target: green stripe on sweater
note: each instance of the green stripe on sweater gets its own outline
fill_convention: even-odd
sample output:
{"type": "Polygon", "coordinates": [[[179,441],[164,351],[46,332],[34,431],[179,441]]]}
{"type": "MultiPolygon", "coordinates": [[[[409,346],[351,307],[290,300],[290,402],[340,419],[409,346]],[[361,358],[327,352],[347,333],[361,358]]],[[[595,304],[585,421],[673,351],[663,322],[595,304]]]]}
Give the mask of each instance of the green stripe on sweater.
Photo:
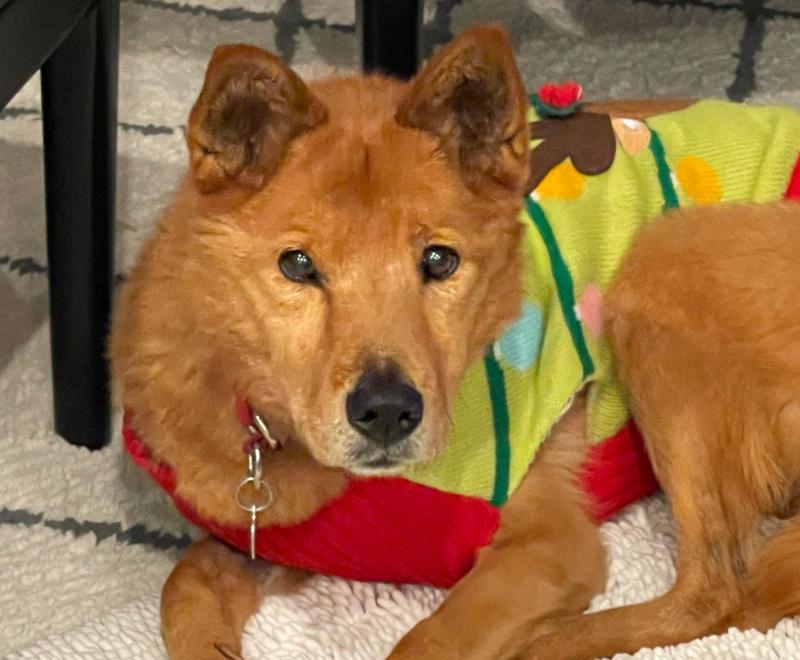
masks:
{"type": "Polygon", "coordinates": [[[551,227],[541,206],[528,195],[526,202],[528,214],[541,237],[548,252],[551,264],[551,268],[564,318],[580,360],[583,371],[583,379],[585,380],[594,373],[594,365],[587,346],[582,327],[575,313],[575,297],[573,280],[568,267],[560,251],[551,227]]]}
{"type": "Polygon", "coordinates": [[[493,418],[495,441],[495,473],[494,486],[491,503],[496,506],[502,505],[508,499],[510,462],[509,417],[504,374],[500,365],[494,356],[492,347],[484,355],[484,363],[489,389],[493,418]]]}
{"type": "Polygon", "coordinates": [[[657,168],[659,184],[660,184],[664,198],[663,211],[679,208],[679,203],[677,194],[673,183],[670,169],[666,160],[665,151],[660,136],[654,129],[650,128],[651,135],[650,146],[657,168]]]}

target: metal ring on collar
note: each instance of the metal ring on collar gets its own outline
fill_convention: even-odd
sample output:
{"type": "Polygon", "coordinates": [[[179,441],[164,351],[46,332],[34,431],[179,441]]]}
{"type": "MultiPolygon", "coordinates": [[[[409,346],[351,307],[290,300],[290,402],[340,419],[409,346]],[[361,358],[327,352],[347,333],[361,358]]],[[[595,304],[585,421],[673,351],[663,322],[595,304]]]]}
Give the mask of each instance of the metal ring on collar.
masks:
{"type": "Polygon", "coordinates": [[[268,484],[265,480],[261,479],[257,481],[254,477],[249,476],[242,480],[237,488],[235,498],[239,507],[248,512],[259,512],[268,508],[273,503],[273,494],[268,484]],[[254,491],[254,496],[262,495],[261,498],[254,497],[253,499],[247,502],[243,501],[243,492],[249,483],[254,491]]]}

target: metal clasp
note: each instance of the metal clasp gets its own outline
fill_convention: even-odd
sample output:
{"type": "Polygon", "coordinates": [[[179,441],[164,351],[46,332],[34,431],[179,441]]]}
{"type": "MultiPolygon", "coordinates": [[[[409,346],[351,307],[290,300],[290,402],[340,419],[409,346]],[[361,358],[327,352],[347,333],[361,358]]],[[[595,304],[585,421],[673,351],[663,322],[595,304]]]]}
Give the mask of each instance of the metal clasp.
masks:
{"type": "Polygon", "coordinates": [[[272,436],[263,418],[257,412],[252,412],[252,423],[247,429],[254,435],[258,435],[264,440],[271,450],[277,450],[281,448],[281,443],[272,436]]]}

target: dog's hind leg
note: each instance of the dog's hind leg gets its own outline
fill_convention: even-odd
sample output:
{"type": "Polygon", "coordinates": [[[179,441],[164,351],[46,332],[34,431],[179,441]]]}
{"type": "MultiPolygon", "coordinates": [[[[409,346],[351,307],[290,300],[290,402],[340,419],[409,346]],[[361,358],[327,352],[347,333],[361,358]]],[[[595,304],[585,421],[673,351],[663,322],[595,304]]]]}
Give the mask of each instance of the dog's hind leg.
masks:
{"type": "MultiPolygon", "coordinates": [[[[715,482],[708,478],[709,465],[717,458],[701,451],[669,456],[666,470],[670,475],[680,474],[681,485],[670,493],[677,526],[678,547],[677,578],[673,587],[665,594],[649,602],[586,615],[572,616],[545,622],[524,634],[527,640],[512,639],[503,657],[549,660],[606,657],[618,652],[634,652],[641,648],[676,644],[725,629],[732,613],[741,608],[743,575],[749,541],[747,532],[756,526],[756,518],[732,520],[727,515],[715,482]]],[[[673,483],[679,479],[669,476],[666,483],[673,483]]],[[[666,473],[662,464],[661,479],[666,473]]]]}
{"type": "Polygon", "coordinates": [[[265,594],[287,591],[300,579],[300,574],[281,567],[272,567],[260,561],[251,561],[244,555],[211,538],[206,538],[191,546],[173,570],[162,591],[161,608],[162,632],[171,660],[238,660],[241,656],[241,636],[246,622],[257,610],[265,594]]]}
{"type": "Polygon", "coordinates": [[[737,610],[741,601],[740,582],[743,562],[741,546],[714,491],[714,485],[704,478],[704,467],[712,457],[687,457],[686,461],[676,460],[669,469],[682,473],[685,487],[673,493],[673,508],[678,524],[678,542],[677,581],[667,593],[649,602],[585,615],[571,616],[547,621],[511,640],[503,657],[548,660],[606,657],[619,652],[634,652],[640,648],[675,644],[718,631],[733,611],[737,610]]]}
{"type": "Polygon", "coordinates": [[[547,660],[606,657],[618,652],[633,652],[641,648],[676,644],[719,631],[741,607],[746,568],[755,550],[754,537],[762,513],[769,508],[769,498],[752,486],[754,465],[746,458],[755,448],[770,446],[771,429],[763,412],[763,405],[740,380],[741,375],[722,368],[727,357],[706,349],[701,353],[682,337],[645,323],[638,325],[626,348],[622,366],[636,365],[624,376],[631,388],[636,418],[645,436],[656,473],[671,503],[676,523],[678,550],[676,583],[667,593],[649,602],[590,614],[556,619],[521,632],[522,638],[512,639],[504,656],[547,660]]]}

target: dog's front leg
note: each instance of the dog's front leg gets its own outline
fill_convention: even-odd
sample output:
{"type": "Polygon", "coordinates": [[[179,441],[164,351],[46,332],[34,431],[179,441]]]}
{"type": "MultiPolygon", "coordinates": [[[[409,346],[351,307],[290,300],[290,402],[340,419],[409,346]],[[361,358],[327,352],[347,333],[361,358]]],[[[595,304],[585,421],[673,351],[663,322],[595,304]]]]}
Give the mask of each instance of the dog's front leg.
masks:
{"type": "Polygon", "coordinates": [[[403,638],[390,656],[391,660],[485,660],[514,652],[507,647],[519,626],[555,615],[583,612],[593,596],[604,588],[606,577],[605,555],[597,529],[587,516],[581,497],[574,484],[574,471],[582,460],[584,451],[585,411],[580,401],[561,421],[541,451],[528,475],[503,509],[501,526],[492,544],[482,551],[474,568],[452,591],[435,614],[420,623],[403,638]]]}
{"type": "Polygon", "coordinates": [[[172,660],[233,660],[240,658],[242,632],[249,617],[256,612],[264,596],[270,593],[285,591],[298,582],[302,574],[280,567],[271,567],[260,560],[251,561],[244,555],[211,538],[207,538],[192,545],[173,570],[162,591],[161,606],[162,631],[169,655],[172,660]]]}

